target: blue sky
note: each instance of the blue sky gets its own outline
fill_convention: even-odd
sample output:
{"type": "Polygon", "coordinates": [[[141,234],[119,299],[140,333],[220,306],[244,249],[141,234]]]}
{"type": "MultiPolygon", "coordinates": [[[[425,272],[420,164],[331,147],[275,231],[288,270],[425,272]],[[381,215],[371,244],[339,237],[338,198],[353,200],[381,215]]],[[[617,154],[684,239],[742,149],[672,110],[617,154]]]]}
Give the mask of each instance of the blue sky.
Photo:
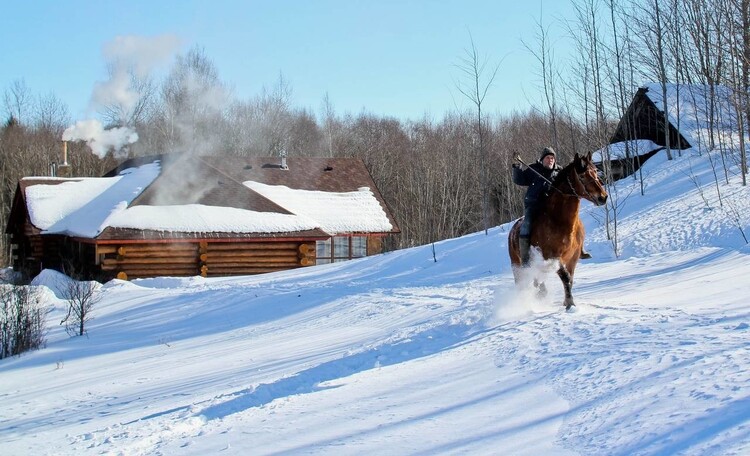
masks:
{"type": "MultiPolygon", "coordinates": [[[[23,79],[33,94],[54,93],[69,106],[74,121],[92,116],[89,105],[94,86],[107,78],[102,48],[118,36],[154,37],[167,34],[179,36],[181,53],[198,44],[215,64],[221,79],[232,87],[235,98],[249,98],[276,84],[281,73],[292,88],[294,106],[318,112],[327,93],[338,114],[364,111],[400,118],[418,119],[426,114],[438,119],[448,110],[469,105],[456,88],[456,80],[462,77],[456,66],[470,45],[469,34],[490,66],[500,63],[499,72],[485,102],[489,112],[525,111],[538,101],[537,65],[520,40],[533,43],[540,14],[556,36],[564,36],[558,22],[570,9],[561,1],[481,1],[467,0],[433,1],[147,1],[89,1],[14,2],[5,6],[0,22],[0,90],[5,91],[15,79],[23,79]]],[[[557,49],[558,60],[564,57],[564,49],[557,49]]],[[[163,72],[169,67],[170,59],[160,67],[163,72]]]]}

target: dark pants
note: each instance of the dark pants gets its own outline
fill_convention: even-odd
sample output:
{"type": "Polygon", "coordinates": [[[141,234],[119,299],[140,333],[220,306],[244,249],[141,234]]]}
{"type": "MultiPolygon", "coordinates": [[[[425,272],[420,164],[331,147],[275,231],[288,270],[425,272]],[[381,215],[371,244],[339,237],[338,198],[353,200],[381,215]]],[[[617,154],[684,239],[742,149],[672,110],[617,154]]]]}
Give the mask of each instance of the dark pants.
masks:
{"type": "Polygon", "coordinates": [[[528,238],[530,237],[533,218],[532,214],[535,212],[535,206],[531,204],[526,204],[524,212],[524,219],[521,225],[520,230],[519,236],[522,237],[528,238]]]}

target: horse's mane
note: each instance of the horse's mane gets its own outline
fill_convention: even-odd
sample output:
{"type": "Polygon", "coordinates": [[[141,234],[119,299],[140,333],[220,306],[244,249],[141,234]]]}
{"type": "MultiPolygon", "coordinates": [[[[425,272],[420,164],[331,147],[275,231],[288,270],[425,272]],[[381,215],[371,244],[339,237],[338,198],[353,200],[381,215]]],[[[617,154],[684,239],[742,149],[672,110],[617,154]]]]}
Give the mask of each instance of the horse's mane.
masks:
{"type": "Polygon", "coordinates": [[[557,188],[564,182],[568,183],[567,182],[569,173],[574,170],[575,166],[575,160],[570,162],[570,163],[563,167],[558,172],[556,176],[552,182],[552,187],[557,188]]]}

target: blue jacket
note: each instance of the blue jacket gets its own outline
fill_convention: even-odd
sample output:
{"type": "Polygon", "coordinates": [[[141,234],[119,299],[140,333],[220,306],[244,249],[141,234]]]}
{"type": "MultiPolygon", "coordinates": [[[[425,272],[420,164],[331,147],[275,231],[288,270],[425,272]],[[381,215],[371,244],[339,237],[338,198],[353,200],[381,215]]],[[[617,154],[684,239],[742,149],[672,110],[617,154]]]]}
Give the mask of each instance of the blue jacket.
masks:
{"type": "Polygon", "coordinates": [[[538,174],[540,174],[551,182],[553,181],[562,167],[556,164],[552,169],[545,167],[541,161],[537,161],[525,169],[515,166],[512,168],[512,179],[515,184],[529,187],[525,195],[524,202],[525,206],[533,206],[542,198],[546,195],[550,188],[549,183],[538,174]]]}

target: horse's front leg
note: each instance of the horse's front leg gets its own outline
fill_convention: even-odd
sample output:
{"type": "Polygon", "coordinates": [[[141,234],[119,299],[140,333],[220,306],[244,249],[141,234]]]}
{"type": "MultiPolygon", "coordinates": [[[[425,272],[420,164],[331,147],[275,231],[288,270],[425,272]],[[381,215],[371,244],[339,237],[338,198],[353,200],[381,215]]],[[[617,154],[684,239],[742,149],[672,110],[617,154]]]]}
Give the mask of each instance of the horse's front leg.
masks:
{"type": "Polygon", "coordinates": [[[565,294],[564,305],[567,311],[568,310],[575,305],[572,295],[572,277],[565,265],[561,262],[557,273],[561,280],[563,284],[565,294]]]}

